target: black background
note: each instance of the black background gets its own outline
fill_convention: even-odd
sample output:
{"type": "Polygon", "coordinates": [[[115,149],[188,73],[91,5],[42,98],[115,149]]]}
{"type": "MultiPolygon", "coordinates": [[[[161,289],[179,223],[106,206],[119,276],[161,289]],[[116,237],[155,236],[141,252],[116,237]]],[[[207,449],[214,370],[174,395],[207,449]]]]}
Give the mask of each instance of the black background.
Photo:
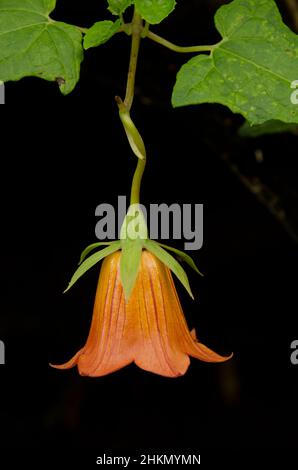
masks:
{"type": "MultiPolygon", "coordinates": [[[[177,71],[188,56],[180,56],[148,41],[142,43],[133,115],[147,145],[148,163],[142,193],[142,203],[204,203],[204,247],[193,256],[205,275],[204,279],[188,273],[197,300],[192,302],[178,285],[179,292],[190,327],[196,327],[200,340],[223,355],[234,351],[234,359],[222,365],[212,365],[193,360],[186,375],[178,379],[167,379],[130,366],[111,375],[96,379],[80,377],[75,369],[63,372],[51,369],[47,363],[63,363],[85,343],[90,323],[98,269],[93,269],[66,295],[61,295],[74,269],[82,248],[95,240],[95,207],[102,202],[116,204],[118,195],[127,195],[135,164],[118,118],[114,95],[124,96],[129,50],[129,37],[119,35],[103,47],[86,53],[79,85],[68,97],[62,97],[56,84],[30,78],[6,85],[6,107],[2,108],[1,141],[1,214],[2,222],[0,339],[6,344],[6,366],[0,366],[0,448],[10,452],[12,463],[15,450],[33,460],[42,448],[46,459],[64,454],[70,459],[82,454],[84,463],[104,453],[173,452],[191,451],[214,458],[237,453],[244,459],[260,452],[268,458],[280,451],[288,456],[298,446],[297,422],[298,367],[290,363],[290,344],[297,336],[297,243],[265,206],[234,176],[225,160],[236,162],[242,174],[260,178],[277,196],[295,231],[298,196],[297,137],[285,134],[250,140],[238,138],[237,130],[243,119],[221,106],[209,105],[173,110],[170,104],[171,91],[177,71]],[[255,150],[262,150],[263,162],[257,164],[255,150]]],[[[179,1],[175,12],[161,25],[153,30],[179,44],[213,43],[219,39],[212,20],[220,1],[179,1]]],[[[53,17],[85,27],[110,16],[100,1],[69,2],[61,0],[53,17]]],[[[278,2],[285,20],[290,27],[291,20],[282,1],[278,2]]]]}

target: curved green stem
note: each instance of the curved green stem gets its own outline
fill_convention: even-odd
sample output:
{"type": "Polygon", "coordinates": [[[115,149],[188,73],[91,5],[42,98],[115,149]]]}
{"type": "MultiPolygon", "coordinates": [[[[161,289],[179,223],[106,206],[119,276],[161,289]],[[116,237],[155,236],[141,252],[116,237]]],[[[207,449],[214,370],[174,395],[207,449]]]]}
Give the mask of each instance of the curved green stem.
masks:
{"type": "Polygon", "coordinates": [[[137,65],[141,36],[143,25],[142,18],[135,8],[135,10],[131,26],[132,41],[129,68],[127,82],[126,93],[124,101],[124,104],[128,112],[129,112],[132,106],[134,95],[135,84],[135,80],[137,65]]]}
{"type": "MultiPolygon", "coordinates": [[[[122,120],[126,113],[126,121],[129,117],[130,126],[127,130],[128,123],[124,122],[124,126],[131,144],[137,143],[135,133],[132,133],[132,127],[135,128],[135,127],[130,119],[129,113],[132,106],[134,95],[136,71],[141,38],[146,37],[176,52],[195,52],[212,51],[215,46],[199,46],[183,47],[175,45],[153,33],[149,29],[149,24],[146,24],[143,28],[143,20],[135,8],[131,27],[132,41],[128,76],[127,80],[126,93],[124,101],[123,103],[118,97],[117,100],[120,112],[120,118],[122,112],[122,120]]],[[[132,180],[130,204],[140,204],[140,191],[142,179],[146,165],[146,154],[144,145],[142,140],[142,146],[136,146],[132,145],[132,148],[137,147],[142,147],[143,151],[141,153],[144,158],[139,160],[132,180]]],[[[140,152],[135,152],[138,157],[140,152]]]]}
{"type": "Polygon", "coordinates": [[[142,177],[146,166],[146,150],[142,139],[138,131],[130,117],[130,112],[133,102],[135,87],[135,80],[140,43],[142,37],[143,25],[143,21],[141,16],[135,8],[133,19],[130,25],[132,38],[129,68],[127,80],[126,93],[124,101],[122,101],[120,97],[116,97],[116,101],[119,108],[119,114],[132,149],[138,158],[138,163],[132,180],[130,204],[140,204],[140,190],[142,177]]]}
{"type": "Polygon", "coordinates": [[[146,37],[163,46],[175,52],[182,53],[203,52],[211,52],[214,48],[218,46],[218,44],[213,45],[199,46],[187,46],[185,47],[176,45],[170,42],[154,33],[150,31],[148,31],[146,37]]]}
{"type": "Polygon", "coordinates": [[[135,204],[139,204],[140,202],[140,191],[141,183],[143,175],[146,165],[146,159],[142,160],[139,159],[138,162],[137,167],[134,174],[131,189],[130,205],[135,204]]]}
{"type": "MultiPolygon", "coordinates": [[[[132,39],[130,59],[129,69],[127,81],[126,94],[123,104],[128,112],[130,111],[133,101],[135,85],[135,78],[137,66],[137,63],[143,27],[143,22],[141,17],[137,10],[135,9],[131,27],[132,39]]],[[[133,177],[131,189],[131,193],[130,204],[139,204],[140,200],[140,190],[142,177],[145,169],[146,163],[146,157],[142,160],[138,159],[138,163],[133,177]]]]}

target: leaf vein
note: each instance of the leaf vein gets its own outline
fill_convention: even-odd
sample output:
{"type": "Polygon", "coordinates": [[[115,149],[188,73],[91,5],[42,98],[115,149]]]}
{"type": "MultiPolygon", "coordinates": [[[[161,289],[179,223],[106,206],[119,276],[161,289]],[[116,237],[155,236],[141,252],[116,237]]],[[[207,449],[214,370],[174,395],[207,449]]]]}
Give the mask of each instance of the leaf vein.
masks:
{"type": "MultiPolygon", "coordinates": [[[[247,58],[248,57],[243,56],[223,47],[221,47],[221,51],[226,52],[226,53],[236,57],[239,59],[251,64],[257,68],[258,68],[264,72],[266,72],[271,75],[284,81],[288,84],[292,83],[291,82],[283,76],[273,71],[262,65],[257,63],[252,60],[247,58]]],[[[212,56],[212,58],[214,62],[214,58],[212,56]]]]}

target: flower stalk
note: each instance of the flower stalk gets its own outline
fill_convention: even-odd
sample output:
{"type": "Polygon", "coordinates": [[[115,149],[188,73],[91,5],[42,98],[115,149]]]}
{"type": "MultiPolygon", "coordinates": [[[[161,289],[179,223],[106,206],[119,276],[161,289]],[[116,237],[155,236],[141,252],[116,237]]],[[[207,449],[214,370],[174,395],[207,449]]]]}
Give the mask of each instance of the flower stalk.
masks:
{"type": "Polygon", "coordinates": [[[133,103],[135,86],[135,81],[137,65],[140,46],[141,35],[143,28],[143,22],[142,18],[135,8],[133,18],[131,26],[131,33],[132,37],[130,58],[128,76],[126,89],[126,93],[124,101],[125,106],[128,112],[130,111],[133,103]]]}
{"type": "MultiPolygon", "coordinates": [[[[142,18],[135,8],[132,22],[128,25],[122,25],[123,30],[132,36],[130,58],[125,98],[116,97],[120,118],[133,153],[138,157],[138,163],[132,180],[130,205],[120,231],[120,240],[94,243],[85,248],[81,256],[79,266],[72,277],[67,290],[84,274],[97,263],[103,260],[97,290],[90,333],[85,345],[68,363],[52,366],[61,369],[67,369],[77,365],[81,375],[100,376],[111,373],[133,362],[143,369],[167,377],[178,377],[185,373],[189,365],[191,356],[206,362],[224,362],[232,356],[220,356],[197,340],[195,332],[189,331],[172,278],[172,272],[178,278],[189,294],[193,298],[187,275],[181,265],[167,250],[173,251],[177,255],[199,274],[201,274],[190,256],[174,248],[159,244],[148,237],[147,224],[140,203],[140,192],[142,179],[146,164],[146,150],[143,140],[130,115],[134,97],[137,66],[141,39],[147,37],[179,52],[196,52],[198,48],[180,48],[150,32],[148,23],[144,26],[142,18]],[[102,249],[91,254],[97,247],[102,249]]],[[[200,46],[200,50],[210,50],[214,46],[200,46]]]]}
{"type": "Polygon", "coordinates": [[[134,174],[132,182],[131,191],[130,204],[140,204],[140,192],[142,179],[146,165],[146,152],[144,143],[130,116],[130,111],[133,103],[135,88],[135,81],[140,45],[143,29],[143,20],[135,7],[133,18],[131,25],[131,33],[132,37],[130,59],[127,81],[125,98],[123,102],[119,97],[115,97],[119,108],[119,114],[129,141],[131,147],[138,159],[137,167],[134,174]]]}

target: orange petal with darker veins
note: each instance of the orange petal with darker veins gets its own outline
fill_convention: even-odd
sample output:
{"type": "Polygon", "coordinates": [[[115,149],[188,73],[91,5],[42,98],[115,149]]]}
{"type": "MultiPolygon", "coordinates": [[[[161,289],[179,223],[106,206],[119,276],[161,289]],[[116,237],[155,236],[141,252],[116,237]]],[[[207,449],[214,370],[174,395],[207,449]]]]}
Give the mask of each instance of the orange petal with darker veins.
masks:
{"type": "Polygon", "coordinates": [[[101,270],[96,295],[90,332],[85,346],[69,361],[65,364],[52,366],[59,369],[65,369],[77,366],[81,375],[94,376],[102,376],[113,372],[133,362],[141,368],[163,376],[174,377],[184,375],[190,363],[189,355],[206,362],[223,362],[230,358],[221,356],[196,340],[195,330],[189,331],[179,300],[170,270],[150,252],[145,249],[142,253],[140,268],[136,282],[128,302],[126,304],[120,277],[119,267],[121,252],[119,251],[105,258],[101,270]]]}

